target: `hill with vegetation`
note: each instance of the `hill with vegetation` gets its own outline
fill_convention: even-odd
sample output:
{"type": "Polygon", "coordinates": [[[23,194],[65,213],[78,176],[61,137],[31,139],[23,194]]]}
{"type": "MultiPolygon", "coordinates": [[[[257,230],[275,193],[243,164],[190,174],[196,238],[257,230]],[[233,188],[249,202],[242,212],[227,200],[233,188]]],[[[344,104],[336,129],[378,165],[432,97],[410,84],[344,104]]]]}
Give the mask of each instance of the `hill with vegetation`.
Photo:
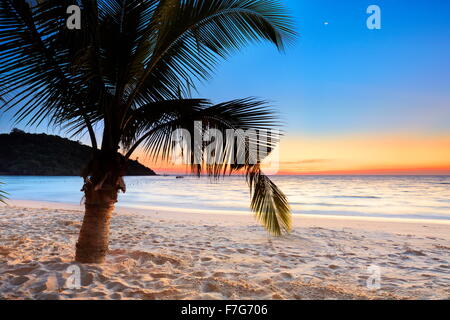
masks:
{"type": "MultiPolygon", "coordinates": [[[[79,176],[81,172],[91,157],[92,153],[92,148],[75,141],[53,135],[41,134],[30,134],[14,128],[10,134],[0,134],[0,175],[27,175],[50,176],[79,176]]],[[[127,175],[132,176],[145,176],[156,175],[154,171],[144,166],[137,161],[129,160],[128,164],[127,175]]]]}

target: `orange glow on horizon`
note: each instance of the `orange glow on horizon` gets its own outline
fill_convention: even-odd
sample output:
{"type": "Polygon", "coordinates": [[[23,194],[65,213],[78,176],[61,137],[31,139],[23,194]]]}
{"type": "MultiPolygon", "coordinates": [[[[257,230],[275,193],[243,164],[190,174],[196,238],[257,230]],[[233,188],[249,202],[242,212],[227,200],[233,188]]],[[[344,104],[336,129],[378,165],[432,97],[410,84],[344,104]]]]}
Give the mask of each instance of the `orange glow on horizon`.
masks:
{"type": "MultiPolygon", "coordinates": [[[[330,137],[326,136],[316,137],[306,136],[286,137],[279,146],[279,175],[450,175],[450,134],[444,135],[422,136],[411,134],[383,135],[351,135],[330,137]]],[[[184,166],[165,164],[150,161],[141,151],[137,155],[140,161],[160,174],[187,174],[191,171],[184,166]]]]}

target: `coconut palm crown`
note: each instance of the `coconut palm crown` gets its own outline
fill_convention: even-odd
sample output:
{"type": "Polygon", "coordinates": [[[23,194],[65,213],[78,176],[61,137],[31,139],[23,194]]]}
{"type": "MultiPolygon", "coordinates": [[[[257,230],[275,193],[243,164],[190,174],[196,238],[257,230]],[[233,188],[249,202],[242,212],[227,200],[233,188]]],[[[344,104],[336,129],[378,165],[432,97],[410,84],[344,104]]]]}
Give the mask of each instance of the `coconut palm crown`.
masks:
{"type": "MultiPolygon", "coordinates": [[[[273,109],[264,102],[251,98],[241,99],[215,104],[205,99],[192,99],[190,93],[197,84],[211,77],[218,63],[251,42],[268,41],[281,51],[294,35],[290,18],[279,1],[272,0],[2,0],[0,6],[0,86],[4,102],[0,105],[1,110],[13,112],[15,121],[34,127],[44,122],[62,128],[74,136],[88,134],[94,151],[92,158],[83,170],[85,202],[85,214],[76,250],[76,260],[85,263],[100,263],[104,261],[108,248],[109,223],[119,190],[126,191],[122,177],[126,174],[125,162],[139,147],[156,159],[167,161],[172,157],[172,131],[182,128],[194,132],[194,121],[202,121],[202,130],[213,129],[270,130],[280,125],[273,109]],[[66,26],[67,8],[75,4],[81,8],[81,30],[71,30],[66,26]]],[[[290,230],[290,208],[285,195],[261,170],[261,159],[250,161],[247,151],[244,163],[235,164],[226,152],[220,155],[218,163],[210,164],[204,161],[191,165],[195,173],[218,177],[236,172],[244,172],[251,191],[251,207],[257,217],[272,234],[279,235],[290,230]]],[[[270,139],[263,139],[258,134],[254,139],[257,145],[273,150],[280,137],[271,135],[270,139]]]]}

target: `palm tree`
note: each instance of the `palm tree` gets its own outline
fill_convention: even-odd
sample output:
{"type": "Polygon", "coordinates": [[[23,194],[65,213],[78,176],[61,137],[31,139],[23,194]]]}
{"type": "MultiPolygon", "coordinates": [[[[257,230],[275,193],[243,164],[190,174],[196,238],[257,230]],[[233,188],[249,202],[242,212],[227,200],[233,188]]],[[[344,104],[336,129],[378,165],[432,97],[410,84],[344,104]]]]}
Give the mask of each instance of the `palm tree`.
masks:
{"type": "MultiPolygon", "coordinates": [[[[2,106],[4,110],[15,109],[15,122],[24,122],[28,125],[37,125],[46,120],[51,125],[60,127],[75,135],[88,134],[94,151],[92,158],[82,173],[84,180],[85,214],[76,248],[76,261],[84,263],[100,263],[104,261],[108,246],[109,224],[119,190],[126,191],[122,177],[126,174],[126,161],[140,145],[150,156],[164,160],[171,159],[171,133],[176,129],[183,128],[194,134],[194,121],[202,121],[202,131],[211,128],[219,129],[268,130],[279,125],[274,112],[265,102],[250,98],[231,101],[215,105],[208,100],[190,98],[190,93],[197,83],[210,77],[217,63],[250,42],[265,40],[271,42],[281,51],[294,34],[289,16],[277,0],[45,0],[36,1],[15,0],[2,0],[0,12],[1,87],[8,98],[2,106]],[[66,27],[67,7],[75,3],[81,7],[82,30],[70,30],[66,27]]],[[[218,163],[211,165],[202,161],[191,166],[195,173],[218,177],[238,171],[245,173],[252,194],[251,207],[257,217],[272,234],[279,235],[290,230],[290,210],[286,197],[269,178],[262,173],[260,166],[262,158],[252,162],[246,150],[245,163],[235,164],[225,152],[218,163]]],[[[258,146],[267,146],[271,151],[279,139],[277,135],[263,140],[259,134],[254,140],[258,146]]],[[[246,139],[241,134],[236,139],[246,139]]]]}

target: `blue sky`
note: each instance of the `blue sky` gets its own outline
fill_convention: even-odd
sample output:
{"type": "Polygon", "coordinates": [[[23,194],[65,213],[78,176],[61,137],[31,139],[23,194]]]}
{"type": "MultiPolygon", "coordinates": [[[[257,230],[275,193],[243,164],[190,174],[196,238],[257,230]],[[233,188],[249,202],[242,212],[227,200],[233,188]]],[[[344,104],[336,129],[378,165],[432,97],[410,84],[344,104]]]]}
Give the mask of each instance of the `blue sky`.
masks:
{"type": "MultiPolygon", "coordinates": [[[[199,86],[199,95],[217,102],[241,97],[254,96],[270,100],[281,112],[288,135],[306,134],[312,136],[385,132],[419,132],[425,134],[450,133],[450,1],[416,1],[394,0],[351,1],[319,0],[310,1],[284,0],[294,17],[299,37],[283,54],[279,54],[273,47],[267,44],[255,44],[236,54],[218,67],[215,77],[210,81],[199,86]],[[382,12],[382,30],[368,30],[366,26],[366,8],[372,4],[380,5],[382,12]]],[[[0,132],[9,131],[12,126],[8,116],[1,116],[0,121],[0,132]]],[[[44,126],[25,130],[34,132],[53,132],[44,126]]]]}
{"type": "Polygon", "coordinates": [[[348,133],[399,132],[411,131],[429,133],[450,132],[450,1],[409,1],[397,0],[349,1],[319,0],[309,1],[285,0],[293,15],[300,35],[294,45],[281,55],[269,45],[255,45],[236,55],[220,66],[216,78],[200,88],[200,95],[209,97],[217,101],[252,95],[269,99],[280,109],[290,134],[327,135],[348,133]],[[382,30],[369,30],[366,26],[366,8],[372,4],[380,5],[382,12],[382,30]]]}

